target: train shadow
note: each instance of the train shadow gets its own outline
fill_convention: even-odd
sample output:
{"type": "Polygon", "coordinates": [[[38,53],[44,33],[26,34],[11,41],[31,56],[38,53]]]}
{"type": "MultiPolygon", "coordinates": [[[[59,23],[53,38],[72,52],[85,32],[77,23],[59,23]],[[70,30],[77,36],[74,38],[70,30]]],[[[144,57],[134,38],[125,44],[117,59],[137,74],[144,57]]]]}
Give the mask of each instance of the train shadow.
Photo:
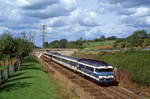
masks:
{"type": "Polygon", "coordinates": [[[115,81],[107,83],[101,83],[95,80],[94,80],[91,78],[85,75],[83,75],[79,73],[78,72],[79,75],[90,81],[91,81],[99,86],[105,87],[118,86],[119,86],[119,82],[117,81],[115,81]]]}
{"type": "Polygon", "coordinates": [[[119,86],[119,82],[117,81],[113,81],[115,82],[107,83],[98,83],[99,86],[105,87],[118,86],[119,86]]]}

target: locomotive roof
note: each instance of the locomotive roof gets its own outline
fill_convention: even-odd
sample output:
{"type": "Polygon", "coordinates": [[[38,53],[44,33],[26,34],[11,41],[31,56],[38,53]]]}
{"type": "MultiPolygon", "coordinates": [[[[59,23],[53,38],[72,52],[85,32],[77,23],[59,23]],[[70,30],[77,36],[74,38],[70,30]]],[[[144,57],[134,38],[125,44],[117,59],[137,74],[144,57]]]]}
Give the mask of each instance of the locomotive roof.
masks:
{"type": "Polygon", "coordinates": [[[95,60],[82,58],[83,59],[79,59],[78,61],[83,63],[91,65],[96,67],[105,66],[109,66],[111,65],[103,61],[99,61],[95,60]]]}
{"type": "Polygon", "coordinates": [[[58,56],[61,56],[69,59],[76,60],[77,62],[78,59],[70,56],[66,56],[61,54],[58,56]]]}

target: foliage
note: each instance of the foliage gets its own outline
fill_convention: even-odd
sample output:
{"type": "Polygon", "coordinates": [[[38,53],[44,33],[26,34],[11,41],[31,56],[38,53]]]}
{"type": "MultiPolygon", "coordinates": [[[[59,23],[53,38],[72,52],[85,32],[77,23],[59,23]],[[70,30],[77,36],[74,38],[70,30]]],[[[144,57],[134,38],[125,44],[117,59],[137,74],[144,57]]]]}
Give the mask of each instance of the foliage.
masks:
{"type": "Polygon", "coordinates": [[[111,40],[107,41],[103,41],[93,42],[88,42],[83,44],[83,45],[86,49],[88,47],[101,46],[112,46],[114,44],[115,40],[111,40]]]}
{"type": "Polygon", "coordinates": [[[56,40],[48,44],[47,43],[47,42],[44,43],[45,47],[50,48],[78,48],[82,49],[83,47],[83,41],[81,37],[80,39],[79,39],[76,41],[71,41],[69,43],[66,39],[56,40]]]}
{"type": "Polygon", "coordinates": [[[139,30],[137,31],[136,31],[131,35],[124,39],[118,40],[114,43],[114,47],[119,48],[136,47],[140,47],[141,48],[149,46],[150,44],[149,39],[150,41],[150,34],[149,34],[144,30],[139,30]]]}
{"type": "Polygon", "coordinates": [[[15,39],[16,43],[16,47],[15,56],[21,59],[26,56],[30,55],[29,54],[32,50],[34,46],[33,43],[31,43],[25,40],[20,38],[17,38],[15,39]]]}
{"type": "Polygon", "coordinates": [[[97,59],[102,60],[103,60],[121,69],[125,69],[131,72],[132,74],[132,79],[137,82],[144,85],[150,85],[150,60],[149,62],[150,56],[150,51],[139,51],[132,50],[128,51],[124,52],[125,53],[120,52],[113,54],[110,53],[102,56],[97,59]]]}
{"type": "Polygon", "coordinates": [[[47,42],[44,43],[44,47],[47,48],[74,48],[81,49],[86,48],[89,44],[91,47],[91,44],[97,43],[99,46],[99,42],[101,44],[104,42],[105,44],[103,44],[104,45],[107,44],[105,42],[106,40],[106,42],[109,41],[107,42],[111,41],[110,42],[118,39],[118,38],[114,36],[108,37],[106,39],[106,37],[102,35],[100,38],[97,38],[93,40],[85,40],[82,38],[80,38],[75,41],[67,41],[67,39],[56,40],[49,43],[47,42]]]}
{"type": "Polygon", "coordinates": [[[132,49],[128,50],[124,52],[107,53],[101,52],[98,54],[94,54],[96,53],[92,54],[92,53],[88,54],[87,52],[80,52],[76,53],[73,55],[74,57],[83,58],[88,58],[92,59],[101,60],[107,62],[112,65],[120,69],[125,70],[126,70],[132,73],[132,80],[143,85],[147,85],[150,86],[150,60],[149,62],[150,56],[150,51],[140,51],[132,49]]]}
{"type": "Polygon", "coordinates": [[[49,46],[48,42],[44,42],[43,46],[44,48],[48,48],[49,46]]]}
{"type": "Polygon", "coordinates": [[[13,38],[12,35],[11,35],[8,33],[1,35],[0,38],[0,46],[1,44],[0,49],[0,60],[6,61],[4,60],[9,60],[15,57],[18,58],[22,59],[24,57],[28,55],[30,55],[28,54],[32,51],[33,45],[34,47],[33,43],[31,43],[24,39],[20,38],[13,38]]]}
{"type": "Polygon", "coordinates": [[[1,44],[0,51],[3,59],[7,58],[11,58],[13,55],[14,54],[10,54],[14,52],[15,48],[14,46],[15,46],[14,40],[10,34],[5,34],[1,36],[0,39],[0,46],[1,44]]]}

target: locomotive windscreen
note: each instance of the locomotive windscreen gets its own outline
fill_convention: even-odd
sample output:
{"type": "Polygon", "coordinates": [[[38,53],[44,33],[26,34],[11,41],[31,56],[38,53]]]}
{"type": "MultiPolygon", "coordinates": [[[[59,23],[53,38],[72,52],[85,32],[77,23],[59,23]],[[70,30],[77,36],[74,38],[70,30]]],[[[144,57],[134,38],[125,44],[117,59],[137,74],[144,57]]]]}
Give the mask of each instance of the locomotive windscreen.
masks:
{"type": "Polygon", "coordinates": [[[99,72],[112,72],[114,70],[112,69],[97,69],[94,71],[99,72]]]}

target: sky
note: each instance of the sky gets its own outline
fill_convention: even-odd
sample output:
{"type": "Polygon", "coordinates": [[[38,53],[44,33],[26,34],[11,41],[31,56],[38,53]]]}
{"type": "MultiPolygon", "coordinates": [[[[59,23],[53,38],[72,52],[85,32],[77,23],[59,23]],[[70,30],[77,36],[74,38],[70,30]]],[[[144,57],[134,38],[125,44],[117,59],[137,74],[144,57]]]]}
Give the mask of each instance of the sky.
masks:
{"type": "Polygon", "coordinates": [[[136,30],[144,29],[149,32],[150,30],[150,0],[0,0],[0,35],[5,31],[10,31],[12,35],[17,36],[21,35],[19,34],[24,31],[28,33],[31,31],[36,31],[36,45],[40,46],[42,44],[41,39],[41,35],[40,30],[42,25],[46,25],[47,28],[46,41],[50,42],[54,40],[67,39],[70,41],[78,39],[81,37],[85,39],[92,39],[97,38],[103,35],[107,37],[109,36],[126,37],[132,34],[136,30]]]}

